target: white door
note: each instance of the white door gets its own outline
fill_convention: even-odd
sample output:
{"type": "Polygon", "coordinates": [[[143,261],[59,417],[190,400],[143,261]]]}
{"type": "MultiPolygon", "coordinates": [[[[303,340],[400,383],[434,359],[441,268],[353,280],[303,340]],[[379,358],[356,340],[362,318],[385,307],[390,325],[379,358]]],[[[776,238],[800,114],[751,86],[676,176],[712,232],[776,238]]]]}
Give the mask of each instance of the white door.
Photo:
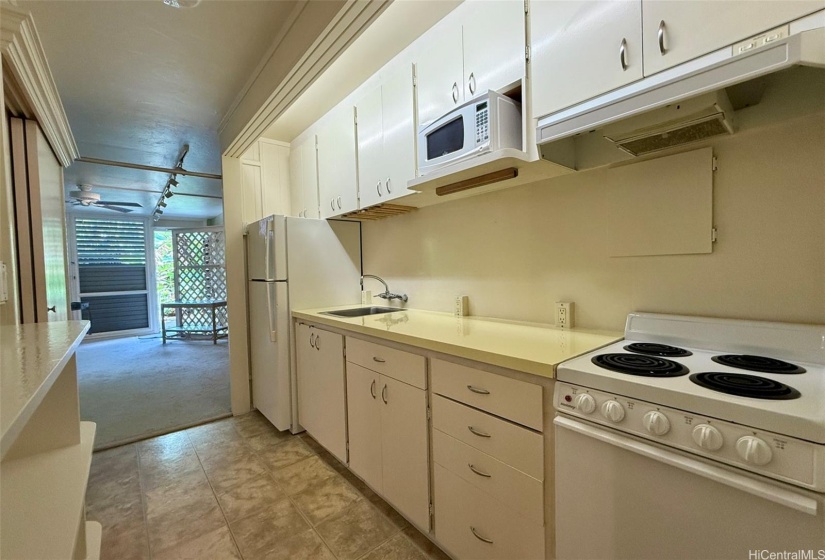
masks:
{"type": "Polygon", "coordinates": [[[702,459],[696,458],[569,418],[557,416],[555,420],[556,532],[558,559],[625,558],[650,559],[673,558],[745,558],[750,550],[825,550],[825,516],[823,496],[758,477],[702,459]]]}
{"type": "Polygon", "coordinates": [[[644,74],[649,75],[748,38],[825,7],[825,1],[774,0],[755,2],[747,0],[700,2],[692,0],[643,0],[643,22],[644,74]],[[662,39],[661,48],[659,37],[661,28],[662,39]]]}
{"type": "Polygon", "coordinates": [[[316,136],[312,135],[301,147],[302,153],[301,159],[302,163],[302,198],[304,209],[303,217],[308,218],[319,218],[318,168],[317,161],[316,136]]]}
{"type": "MultiPolygon", "coordinates": [[[[383,190],[382,201],[391,200],[412,193],[407,187],[407,182],[415,178],[416,162],[416,135],[414,113],[414,100],[413,69],[411,65],[402,65],[399,69],[387,74],[382,81],[383,146],[383,190]]],[[[366,192],[371,193],[370,183],[366,183],[366,192]]]]}
{"type": "Polygon", "coordinates": [[[521,80],[525,74],[525,17],[523,0],[469,0],[459,8],[463,25],[463,54],[464,58],[463,83],[464,99],[469,100],[488,90],[497,90],[521,80]]]}
{"type": "Polygon", "coordinates": [[[642,78],[641,0],[612,0],[560,2],[549,0],[536,0],[531,3],[531,84],[534,116],[541,117],[627,84],[642,78]]]}
{"type": "Polygon", "coordinates": [[[304,325],[299,325],[296,337],[298,398],[299,402],[299,422],[313,438],[345,464],[347,460],[346,447],[345,378],[344,368],[343,336],[304,325]]]}
{"type": "Polygon", "coordinates": [[[418,126],[426,124],[442,116],[450,110],[463,102],[463,63],[461,22],[453,14],[426,33],[420,43],[424,46],[418,56],[416,64],[418,80],[418,126]]]}
{"type": "Polygon", "coordinates": [[[380,387],[381,411],[381,434],[383,495],[394,506],[420,528],[425,530],[429,528],[429,470],[427,437],[426,400],[425,391],[382,375],[379,380],[380,387]]]}
{"type": "Polygon", "coordinates": [[[353,106],[345,104],[337,107],[330,118],[318,132],[318,187],[321,218],[326,218],[341,215],[358,209],[357,154],[356,133],[353,106]]]}
{"type": "Polygon", "coordinates": [[[358,165],[359,191],[360,207],[364,208],[381,202],[383,191],[383,170],[385,166],[383,153],[382,87],[377,87],[365,95],[358,103],[356,107],[357,117],[358,155],[357,153],[358,165]]]}
{"type": "Polygon", "coordinates": [[[347,401],[349,452],[349,468],[378,492],[382,491],[381,413],[379,374],[347,361],[347,401]]]}

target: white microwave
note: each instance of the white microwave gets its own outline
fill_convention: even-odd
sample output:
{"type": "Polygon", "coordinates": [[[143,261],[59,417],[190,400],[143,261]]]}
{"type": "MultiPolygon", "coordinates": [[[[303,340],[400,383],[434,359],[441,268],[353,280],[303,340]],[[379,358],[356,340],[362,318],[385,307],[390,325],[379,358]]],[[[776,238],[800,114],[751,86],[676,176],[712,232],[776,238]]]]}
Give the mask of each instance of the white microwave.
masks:
{"type": "Polygon", "coordinates": [[[522,149],[521,110],[520,103],[493,91],[488,92],[452,110],[442,117],[430,123],[419,127],[418,140],[418,162],[419,174],[423,176],[445,167],[474,157],[478,155],[506,148],[522,149]]]}

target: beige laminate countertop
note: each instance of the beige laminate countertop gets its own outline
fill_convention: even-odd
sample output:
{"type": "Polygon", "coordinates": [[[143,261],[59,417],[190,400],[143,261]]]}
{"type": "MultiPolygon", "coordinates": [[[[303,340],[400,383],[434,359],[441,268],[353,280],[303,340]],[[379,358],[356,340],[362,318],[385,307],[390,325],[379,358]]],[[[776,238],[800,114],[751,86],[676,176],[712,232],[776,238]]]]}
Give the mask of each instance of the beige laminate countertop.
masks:
{"type": "Polygon", "coordinates": [[[619,332],[578,329],[562,329],[549,325],[472,317],[458,318],[449,313],[404,309],[390,313],[353,318],[344,318],[321,314],[325,311],[360,307],[351,305],[331,308],[292,311],[294,318],[374,337],[549,378],[554,378],[556,366],[564,361],[622,339],[623,333],[619,332]]]}
{"type": "Polygon", "coordinates": [[[89,321],[67,321],[59,322],[35,323],[0,327],[0,452],[4,455],[64,368],[89,328],[89,321]]]}

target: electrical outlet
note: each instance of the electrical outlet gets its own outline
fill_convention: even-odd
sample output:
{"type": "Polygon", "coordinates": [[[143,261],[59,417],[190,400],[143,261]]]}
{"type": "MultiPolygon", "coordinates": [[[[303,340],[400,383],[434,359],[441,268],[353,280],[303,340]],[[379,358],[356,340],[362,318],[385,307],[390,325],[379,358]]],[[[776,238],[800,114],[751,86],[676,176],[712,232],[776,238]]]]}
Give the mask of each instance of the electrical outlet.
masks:
{"type": "Polygon", "coordinates": [[[455,301],[454,315],[457,317],[463,317],[469,315],[469,298],[465,294],[460,296],[456,296],[455,301]]]}
{"type": "Polygon", "coordinates": [[[8,288],[7,271],[5,263],[0,262],[0,304],[5,304],[8,300],[8,288]]]}
{"type": "Polygon", "coordinates": [[[556,326],[562,328],[573,328],[573,302],[555,302],[556,316],[556,326]]]}
{"type": "Polygon", "coordinates": [[[372,292],[368,290],[361,292],[361,304],[364,305],[370,305],[372,302],[372,292]]]}

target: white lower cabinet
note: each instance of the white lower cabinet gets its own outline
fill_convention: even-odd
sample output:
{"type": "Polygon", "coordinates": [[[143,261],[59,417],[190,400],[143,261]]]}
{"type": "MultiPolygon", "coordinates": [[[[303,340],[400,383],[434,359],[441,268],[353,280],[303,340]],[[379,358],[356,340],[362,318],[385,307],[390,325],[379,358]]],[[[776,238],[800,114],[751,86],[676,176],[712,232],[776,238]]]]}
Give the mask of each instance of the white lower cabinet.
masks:
{"type": "MultiPolygon", "coordinates": [[[[350,468],[414,524],[426,532],[429,527],[429,477],[426,390],[392,378],[393,371],[378,373],[348,360],[347,365],[347,388],[350,468]]],[[[421,377],[424,373],[423,359],[407,366],[414,367],[421,366],[421,377]]],[[[411,372],[403,372],[397,376],[402,377],[411,372]]]]}
{"type": "Polygon", "coordinates": [[[296,344],[299,422],[313,438],[340,460],[346,463],[346,404],[343,336],[304,324],[298,324],[295,342],[296,344]]]}

